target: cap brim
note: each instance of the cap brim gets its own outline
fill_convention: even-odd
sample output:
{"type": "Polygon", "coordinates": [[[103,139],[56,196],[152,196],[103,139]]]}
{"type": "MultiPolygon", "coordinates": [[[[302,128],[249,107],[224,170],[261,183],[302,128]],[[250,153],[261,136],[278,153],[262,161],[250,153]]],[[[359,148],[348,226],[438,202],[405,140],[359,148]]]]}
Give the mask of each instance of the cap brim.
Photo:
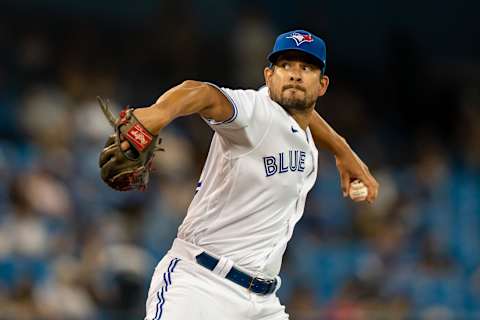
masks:
{"type": "Polygon", "coordinates": [[[301,48],[289,48],[287,49],[278,51],[270,53],[267,57],[268,60],[273,64],[275,63],[279,56],[280,55],[288,51],[298,51],[306,53],[308,55],[314,59],[321,70],[324,70],[325,66],[325,63],[320,59],[308,51],[301,48]]]}

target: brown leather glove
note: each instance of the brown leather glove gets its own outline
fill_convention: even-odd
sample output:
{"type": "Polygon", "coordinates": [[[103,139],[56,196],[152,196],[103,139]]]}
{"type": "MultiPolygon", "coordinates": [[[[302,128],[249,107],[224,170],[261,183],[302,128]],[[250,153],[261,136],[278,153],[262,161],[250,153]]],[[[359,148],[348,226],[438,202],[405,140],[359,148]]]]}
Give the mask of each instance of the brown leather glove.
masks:
{"type": "Polygon", "coordinates": [[[100,97],[96,97],[102,110],[116,132],[108,138],[104,148],[100,154],[99,161],[99,165],[101,169],[101,178],[107,185],[116,190],[121,191],[128,191],[134,189],[144,191],[147,186],[154,156],[156,150],[162,150],[159,146],[162,140],[156,135],[151,134],[138,120],[133,113],[133,109],[128,109],[120,112],[120,117],[117,119],[112,113],[107,103],[103,101],[100,97]],[[128,141],[130,148],[123,150],[120,144],[124,141],[128,141]]]}

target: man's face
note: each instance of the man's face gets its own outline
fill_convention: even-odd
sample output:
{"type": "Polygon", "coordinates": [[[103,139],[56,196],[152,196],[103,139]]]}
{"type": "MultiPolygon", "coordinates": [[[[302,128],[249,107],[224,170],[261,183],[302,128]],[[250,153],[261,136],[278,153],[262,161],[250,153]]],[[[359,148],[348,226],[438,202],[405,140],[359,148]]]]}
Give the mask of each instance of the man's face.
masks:
{"type": "Polygon", "coordinates": [[[302,52],[292,50],[280,55],[272,68],[265,68],[264,72],[266,83],[269,89],[271,98],[276,102],[286,109],[299,110],[305,110],[313,107],[318,97],[324,95],[328,86],[328,77],[321,74],[321,70],[315,62],[309,55],[302,52]]]}

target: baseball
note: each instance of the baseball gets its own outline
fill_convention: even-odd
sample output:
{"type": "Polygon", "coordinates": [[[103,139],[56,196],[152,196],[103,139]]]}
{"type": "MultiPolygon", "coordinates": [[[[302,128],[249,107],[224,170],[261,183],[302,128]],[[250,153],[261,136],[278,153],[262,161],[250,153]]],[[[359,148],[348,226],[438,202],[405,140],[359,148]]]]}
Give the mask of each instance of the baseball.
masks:
{"type": "Polygon", "coordinates": [[[350,184],[349,195],[352,200],[358,202],[366,200],[366,199],[368,195],[368,188],[361,182],[362,181],[356,180],[350,184]]]}

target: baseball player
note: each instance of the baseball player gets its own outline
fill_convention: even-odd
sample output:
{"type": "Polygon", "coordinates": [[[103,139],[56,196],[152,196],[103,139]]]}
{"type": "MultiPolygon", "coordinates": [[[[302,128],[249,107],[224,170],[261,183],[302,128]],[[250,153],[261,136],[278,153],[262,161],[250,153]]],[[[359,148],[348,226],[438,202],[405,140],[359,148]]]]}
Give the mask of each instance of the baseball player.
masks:
{"type": "Polygon", "coordinates": [[[345,197],[353,180],[358,179],[368,187],[367,201],[372,202],[377,198],[378,184],[366,167],[345,142],[314,110],[317,99],[325,94],[330,80],[325,74],[326,60],[326,47],[322,39],[305,30],[296,30],[279,35],[268,58],[270,65],[264,71],[266,85],[258,90],[236,90],[218,87],[211,83],[187,81],[167,91],[151,106],[121,113],[119,120],[111,120],[116,124],[117,134],[110,139],[100,158],[102,177],[109,185],[119,190],[142,189],[148,181],[148,170],[152,155],[158,143],[158,132],[176,118],[198,113],[214,131],[209,153],[197,186],[197,190],[170,250],[156,267],[151,283],[146,304],[146,320],[215,319],[288,319],[288,315],[275,294],[280,286],[279,272],[284,252],[296,224],[302,216],[307,194],[316,181],[318,152],[315,143],[333,153],[340,173],[342,189],[345,197]],[[119,165],[123,153],[125,159],[141,162],[133,169],[124,170],[128,165],[119,165]]]}

